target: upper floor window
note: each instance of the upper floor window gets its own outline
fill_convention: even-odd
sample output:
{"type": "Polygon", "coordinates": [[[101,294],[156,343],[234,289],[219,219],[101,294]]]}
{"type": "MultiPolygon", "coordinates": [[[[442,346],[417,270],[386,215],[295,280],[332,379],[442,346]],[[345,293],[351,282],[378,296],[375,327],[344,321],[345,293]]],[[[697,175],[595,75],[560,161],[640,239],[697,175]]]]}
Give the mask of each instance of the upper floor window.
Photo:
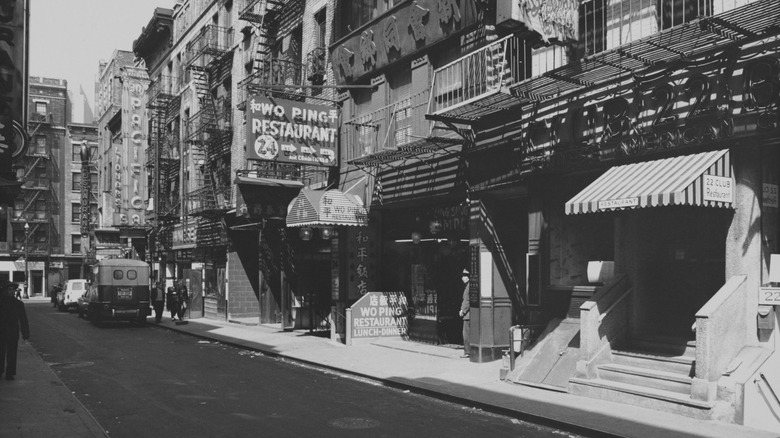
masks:
{"type": "Polygon", "coordinates": [[[346,0],[340,2],[339,11],[340,18],[339,23],[337,39],[342,37],[354,31],[382,15],[394,6],[405,0],[346,0]]]}
{"type": "Polygon", "coordinates": [[[47,151],[47,137],[43,135],[36,135],[35,138],[35,147],[34,152],[37,154],[45,154],[47,151]]]}
{"type": "Polygon", "coordinates": [[[44,115],[48,113],[48,106],[46,102],[42,102],[38,101],[39,102],[35,102],[35,109],[36,113],[44,115]]]}
{"type": "Polygon", "coordinates": [[[616,48],[623,45],[657,33],[663,30],[678,26],[696,19],[713,13],[713,0],[619,0],[615,1],[599,0],[587,0],[581,3],[579,11],[579,26],[581,54],[585,56],[616,48]]]}
{"type": "Polygon", "coordinates": [[[326,20],[326,9],[324,8],[314,15],[315,21],[315,47],[319,48],[323,48],[327,46],[326,33],[327,29],[326,20]]]}
{"type": "Polygon", "coordinates": [[[77,173],[75,172],[73,173],[72,174],[72,191],[80,191],[81,189],[81,173],[77,173]]]}

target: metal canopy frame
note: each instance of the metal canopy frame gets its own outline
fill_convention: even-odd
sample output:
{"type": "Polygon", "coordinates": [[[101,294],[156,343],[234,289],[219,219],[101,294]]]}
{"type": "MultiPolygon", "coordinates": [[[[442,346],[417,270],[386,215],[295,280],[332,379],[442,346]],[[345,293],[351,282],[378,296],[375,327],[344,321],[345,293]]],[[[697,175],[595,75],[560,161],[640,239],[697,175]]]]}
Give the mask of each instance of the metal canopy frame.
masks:
{"type": "Polygon", "coordinates": [[[683,61],[721,52],[736,45],[743,45],[780,35],[780,3],[776,0],[762,0],[713,16],[700,18],[610,50],[595,54],[542,74],[496,90],[490,93],[443,110],[439,113],[427,114],[427,119],[444,123],[451,127],[455,124],[474,126],[486,117],[514,108],[522,107],[530,103],[547,101],[569,93],[606,84],[633,74],[643,73],[649,70],[661,69],[678,61],[683,61]]]}

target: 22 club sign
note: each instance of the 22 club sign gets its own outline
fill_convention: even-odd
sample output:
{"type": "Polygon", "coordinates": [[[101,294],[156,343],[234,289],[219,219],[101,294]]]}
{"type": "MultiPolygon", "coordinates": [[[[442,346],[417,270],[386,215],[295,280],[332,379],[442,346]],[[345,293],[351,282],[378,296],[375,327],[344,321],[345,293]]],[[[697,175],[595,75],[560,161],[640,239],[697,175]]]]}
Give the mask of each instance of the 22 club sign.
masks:
{"type": "Polygon", "coordinates": [[[253,160],[270,161],[331,167],[338,164],[337,150],[338,110],[332,107],[258,96],[250,96],[248,103],[247,120],[247,158],[253,160]]]}

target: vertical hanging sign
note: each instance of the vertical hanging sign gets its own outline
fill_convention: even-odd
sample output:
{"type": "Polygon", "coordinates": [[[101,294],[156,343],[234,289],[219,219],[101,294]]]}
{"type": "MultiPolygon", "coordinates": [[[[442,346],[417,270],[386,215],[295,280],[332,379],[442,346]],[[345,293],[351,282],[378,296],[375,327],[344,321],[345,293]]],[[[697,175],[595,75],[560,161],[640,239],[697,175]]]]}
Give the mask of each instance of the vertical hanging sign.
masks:
{"type": "Polygon", "coordinates": [[[0,0],[0,178],[11,180],[15,180],[11,166],[13,160],[23,155],[27,146],[25,127],[26,123],[28,48],[28,0],[0,0]]]}

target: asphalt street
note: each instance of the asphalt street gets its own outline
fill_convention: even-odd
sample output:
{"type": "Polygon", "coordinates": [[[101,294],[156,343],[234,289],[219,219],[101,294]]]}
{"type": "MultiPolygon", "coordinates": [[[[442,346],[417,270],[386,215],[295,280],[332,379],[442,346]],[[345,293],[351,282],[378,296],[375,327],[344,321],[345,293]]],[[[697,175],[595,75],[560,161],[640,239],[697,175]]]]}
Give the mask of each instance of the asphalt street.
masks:
{"type": "Polygon", "coordinates": [[[35,303],[27,306],[33,333],[34,347],[108,434],[113,437],[162,436],[210,437],[263,436],[449,436],[508,436],[517,437],[574,436],[562,431],[384,386],[336,372],[320,369],[159,328],[153,324],[139,325],[124,323],[94,325],[74,314],[61,312],[43,303],[35,303]]]}

